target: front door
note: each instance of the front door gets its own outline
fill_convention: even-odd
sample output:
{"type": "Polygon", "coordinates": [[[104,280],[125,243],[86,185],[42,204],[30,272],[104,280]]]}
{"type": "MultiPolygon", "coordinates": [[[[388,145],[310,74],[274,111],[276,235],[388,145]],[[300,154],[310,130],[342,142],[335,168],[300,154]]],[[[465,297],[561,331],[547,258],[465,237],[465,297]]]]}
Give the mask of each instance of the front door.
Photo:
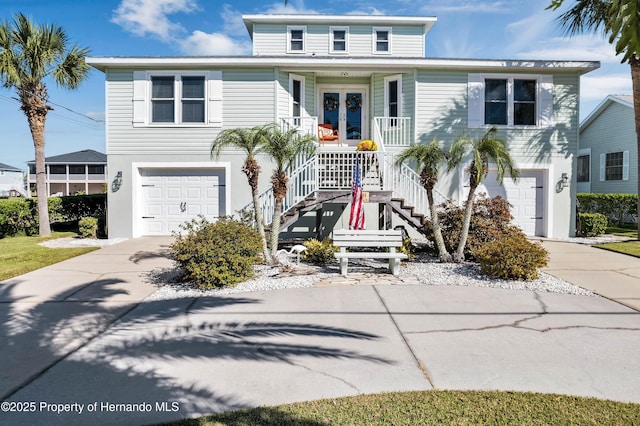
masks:
{"type": "Polygon", "coordinates": [[[338,87],[331,87],[321,88],[319,99],[321,103],[318,109],[320,112],[319,123],[331,124],[333,128],[338,130],[339,140],[341,145],[355,146],[362,140],[368,138],[367,86],[345,86],[338,87]]]}

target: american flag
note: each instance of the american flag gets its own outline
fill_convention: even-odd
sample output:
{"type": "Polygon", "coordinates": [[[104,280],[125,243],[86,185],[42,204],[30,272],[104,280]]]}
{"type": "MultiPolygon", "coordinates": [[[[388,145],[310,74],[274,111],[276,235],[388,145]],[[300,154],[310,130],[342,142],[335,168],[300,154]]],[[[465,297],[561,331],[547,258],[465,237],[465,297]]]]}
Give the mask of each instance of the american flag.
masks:
{"type": "Polygon", "coordinates": [[[361,230],[365,229],[365,222],[363,201],[362,186],[360,166],[359,158],[357,156],[356,159],[353,174],[352,203],[351,207],[349,223],[349,228],[353,230],[361,230]]]}

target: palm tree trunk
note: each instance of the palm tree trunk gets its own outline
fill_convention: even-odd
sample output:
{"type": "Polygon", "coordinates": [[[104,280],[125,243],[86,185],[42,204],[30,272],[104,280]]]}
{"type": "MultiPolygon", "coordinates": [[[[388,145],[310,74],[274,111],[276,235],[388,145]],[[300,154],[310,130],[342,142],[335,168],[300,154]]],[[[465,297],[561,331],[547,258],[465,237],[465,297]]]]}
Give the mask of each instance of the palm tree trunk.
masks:
{"type": "Polygon", "coordinates": [[[276,198],[274,208],[274,213],[271,228],[270,243],[271,241],[271,257],[273,262],[277,262],[277,256],[280,226],[282,206],[283,198],[276,198]]]}
{"type": "Polygon", "coordinates": [[[51,232],[50,227],[48,209],[48,194],[46,180],[45,159],[44,144],[45,146],[44,133],[44,125],[45,117],[41,117],[36,115],[29,115],[28,119],[35,150],[36,172],[36,187],[38,203],[39,233],[40,237],[50,235],[51,232]]]}
{"type": "Polygon", "coordinates": [[[472,183],[470,186],[469,194],[466,203],[463,220],[462,227],[460,233],[457,250],[453,257],[454,262],[461,263],[459,262],[464,262],[465,258],[464,252],[468,236],[473,208],[473,203],[477,186],[472,183]]]}
{"type": "MultiPolygon", "coordinates": [[[[636,134],[637,152],[636,150],[637,164],[637,194],[640,189],[640,58],[634,54],[629,60],[631,69],[632,85],[634,104],[634,113],[636,134]]],[[[639,195],[637,205],[637,226],[638,240],[640,240],[640,197],[639,195]]]]}
{"type": "Polygon", "coordinates": [[[426,190],[427,194],[428,202],[431,218],[431,222],[433,230],[434,236],[435,241],[438,252],[440,262],[451,262],[452,258],[448,252],[445,245],[440,226],[436,208],[433,198],[433,192],[430,188],[426,190]]]}
{"type": "Polygon", "coordinates": [[[267,244],[266,235],[264,227],[262,211],[260,207],[259,199],[259,195],[257,187],[252,189],[253,204],[254,206],[255,218],[257,225],[259,234],[262,242],[263,254],[265,261],[268,265],[272,265],[272,261],[267,244]]]}

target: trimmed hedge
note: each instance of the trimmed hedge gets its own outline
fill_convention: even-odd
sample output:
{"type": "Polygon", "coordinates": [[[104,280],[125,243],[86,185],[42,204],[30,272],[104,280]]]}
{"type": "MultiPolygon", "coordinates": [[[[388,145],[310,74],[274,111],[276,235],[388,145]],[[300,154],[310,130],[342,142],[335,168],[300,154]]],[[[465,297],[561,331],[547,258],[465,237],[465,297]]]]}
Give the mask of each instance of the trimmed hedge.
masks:
{"type": "Polygon", "coordinates": [[[579,205],[579,212],[584,213],[600,213],[607,217],[610,223],[620,225],[627,223],[637,223],[637,206],[638,198],[637,194],[606,194],[584,193],[578,193],[577,198],[579,205]]]}
{"type": "Polygon", "coordinates": [[[580,237],[592,237],[604,234],[606,230],[608,223],[607,217],[602,214],[598,213],[579,213],[580,225],[580,237]]]}
{"type": "MultiPolygon", "coordinates": [[[[82,217],[104,217],[106,213],[106,194],[94,194],[77,196],[53,197],[48,198],[49,219],[52,224],[77,223],[82,217]]],[[[11,198],[9,199],[0,199],[0,237],[19,235],[34,235],[38,233],[39,221],[37,207],[37,198],[11,198]]]]}
{"type": "Polygon", "coordinates": [[[539,275],[538,269],[547,265],[549,258],[548,253],[544,247],[540,244],[529,241],[523,234],[513,234],[488,242],[474,252],[476,258],[480,265],[481,270],[484,274],[503,279],[516,280],[531,280],[536,279],[539,275]]]}

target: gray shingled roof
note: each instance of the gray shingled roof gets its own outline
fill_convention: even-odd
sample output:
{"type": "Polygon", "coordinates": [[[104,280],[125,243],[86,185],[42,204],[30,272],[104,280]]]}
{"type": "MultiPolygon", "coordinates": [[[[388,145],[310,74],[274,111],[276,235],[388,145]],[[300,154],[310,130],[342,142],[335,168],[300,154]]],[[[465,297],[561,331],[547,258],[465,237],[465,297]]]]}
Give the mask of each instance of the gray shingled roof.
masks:
{"type": "MultiPolygon", "coordinates": [[[[48,157],[44,158],[46,163],[62,163],[66,164],[79,163],[85,164],[92,163],[107,163],[107,155],[93,150],[88,149],[75,152],[48,157]]],[[[34,164],[36,160],[28,161],[28,164],[34,164]]]]}
{"type": "Polygon", "coordinates": [[[22,170],[18,168],[2,163],[0,163],[0,170],[9,171],[17,171],[22,172],[22,170]]]}

